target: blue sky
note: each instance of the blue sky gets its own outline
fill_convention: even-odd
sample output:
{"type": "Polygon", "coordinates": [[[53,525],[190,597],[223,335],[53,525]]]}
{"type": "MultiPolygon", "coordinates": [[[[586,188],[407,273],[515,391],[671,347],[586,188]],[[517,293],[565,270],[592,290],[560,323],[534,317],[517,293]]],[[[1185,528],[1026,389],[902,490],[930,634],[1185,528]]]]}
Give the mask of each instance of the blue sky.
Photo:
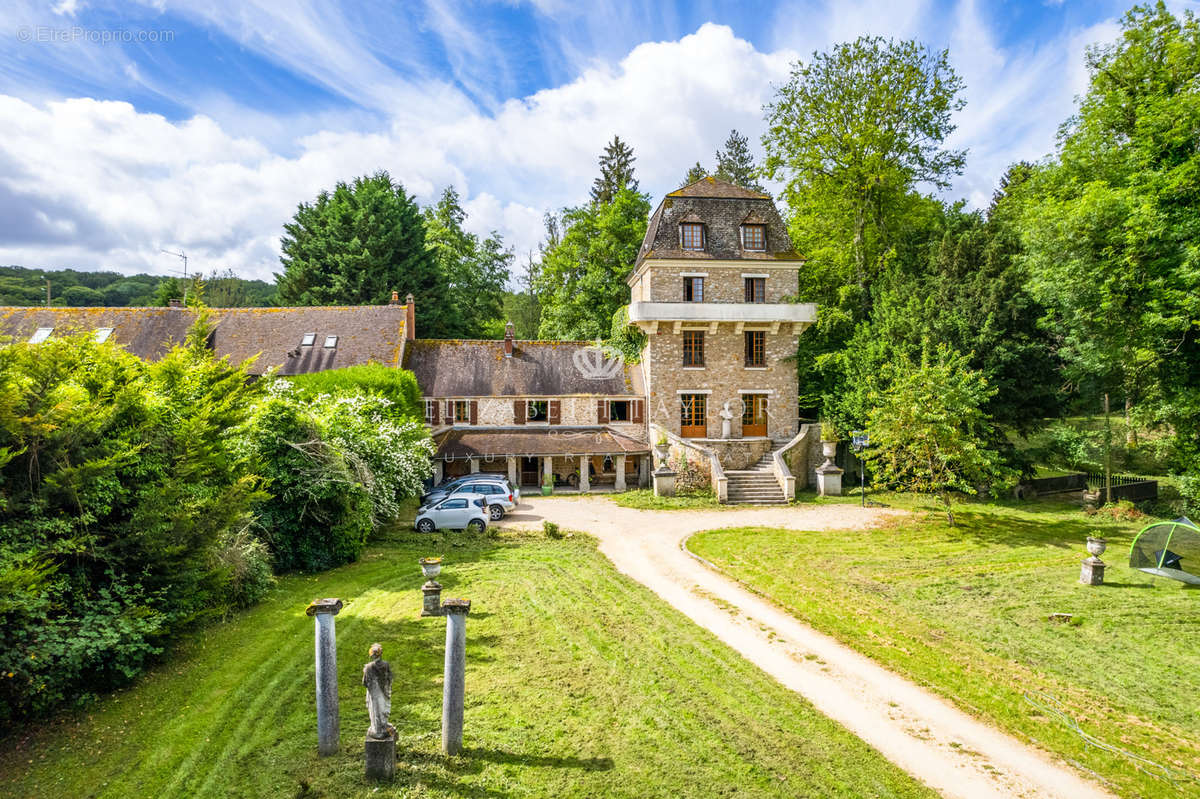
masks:
{"type": "Polygon", "coordinates": [[[948,51],[968,88],[953,145],[970,149],[967,171],[948,194],[982,205],[1008,162],[1049,154],[1057,127],[1071,111],[1073,97],[1087,85],[1082,59],[1086,44],[1112,39],[1127,3],[894,0],[708,3],[535,0],[531,2],[257,2],[250,0],[115,2],[7,0],[0,17],[0,263],[163,272],[176,267],[159,249],[187,249],[195,269],[224,269],[266,279],[277,266],[278,235],[297,204],[341,179],[385,168],[424,203],[451,182],[463,193],[473,230],[499,230],[520,254],[537,245],[543,212],[584,199],[602,146],[616,132],[634,146],[642,187],[657,196],[674,188],[692,162],[708,162],[732,127],[759,140],[763,105],[796,59],[862,34],[911,37],[948,51]]]}

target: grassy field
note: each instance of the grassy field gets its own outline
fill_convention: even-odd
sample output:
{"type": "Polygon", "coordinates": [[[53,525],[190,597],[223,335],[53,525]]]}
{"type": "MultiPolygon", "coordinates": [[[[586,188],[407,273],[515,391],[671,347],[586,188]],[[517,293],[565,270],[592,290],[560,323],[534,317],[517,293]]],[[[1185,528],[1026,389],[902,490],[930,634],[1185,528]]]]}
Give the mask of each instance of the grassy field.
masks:
{"type": "Polygon", "coordinates": [[[85,714],[56,719],[3,739],[0,749],[0,796],[9,797],[544,797],[927,797],[931,793],[708,634],[612,568],[584,535],[566,539],[441,537],[404,534],[372,547],[360,562],[324,574],[285,578],[267,601],[227,623],[206,628],[127,690],[102,700],[85,714]],[[444,593],[474,600],[468,624],[465,755],[448,759],[438,754],[444,621],[420,618],[418,556],[445,554],[444,593]],[[397,782],[376,792],[362,777],[362,742],[367,723],[360,672],[370,643],[380,641],[395,673],[392,719],[399,731],[397,782]],[[338,618],[342,754],[321,761],[315,754],[313,623],[302,611],[311,598],[334,596],[347,602],[338,618]]]}
{"type": "Polygon", "coordinates": [[[638,489],[612,495],[613,501],[620,506],[633,509],[652,510],[669,510],[728,509],[732,506],[719,504],[711,490],[682,493],[675,496],[656,497],[652,489],[638,489]]]}
{"type": "Polygon", "coordinates": [[[959,527],[949,528],[942,513],[923,511],[888,528],[865,532],[809,533],[771,529],[731,529],[700,533],[689,540],[689,548],[804,620],[893,669],[937,690],[964,708],[1028,740],[1035,741],[1110,782],[1122,796],[1200,796],[1200,783],[1173,773],[1174,782],[1152,775],[1158,768],[1087,744],[1053,710],[1060,709],[1076,720],[1082,730],[1114,746],[1179,771],[1200,776],[1200,591],[1128,569],[1128,544],[1143,522],[1118,522],[1085,516],[1077,506],[1045,502],[1012,507],[977,504],[958,507],[959,527]],[[1093,588],[1077,583],[1084,541],[1090,533],[1109,537],[1107,584],[1093,588]],[[1047,620],[1051,613],[1074,614],[1068,623],[1047,620]]]}

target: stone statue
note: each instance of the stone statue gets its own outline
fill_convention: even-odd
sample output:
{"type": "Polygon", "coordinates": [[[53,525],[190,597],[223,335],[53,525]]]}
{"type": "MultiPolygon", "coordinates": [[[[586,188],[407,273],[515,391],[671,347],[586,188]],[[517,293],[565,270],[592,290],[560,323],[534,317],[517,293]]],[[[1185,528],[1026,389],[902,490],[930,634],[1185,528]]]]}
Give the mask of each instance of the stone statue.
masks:
{"type": "Polygon", "coordinates": [[[731,423],[735,413],[730,408],[730,402],[724,402],[722,410],[718,414],[722,420],[722,426],[721,439],[727,439],[731,438],[731,423]]]}
{"type": "Polygon", "coordinates": [[[366,701],[370,722],[366,738],[377,740],[390,740],[394,738],[395,728],[388,722],[391,706],[392,671],[388,662],[382,659],[382,644],[375,643],[370,648],[371,661],[363,666],[363,684],[366,689],[366,701]]]}

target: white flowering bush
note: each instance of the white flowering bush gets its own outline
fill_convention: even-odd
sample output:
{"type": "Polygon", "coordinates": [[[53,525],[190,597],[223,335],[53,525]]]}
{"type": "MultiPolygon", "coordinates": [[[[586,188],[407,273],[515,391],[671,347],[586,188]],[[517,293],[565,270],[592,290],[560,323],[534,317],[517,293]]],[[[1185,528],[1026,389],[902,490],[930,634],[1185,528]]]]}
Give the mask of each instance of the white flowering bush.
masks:
{"type": "Polygon", "coordinates": [[[433,472],[430,456],[434,453],[434,446],[425,426],[411,417],[401,415],[393,401],[385,397],[363,391],[318,395],[310,406],[327,442],[340,451],[372,499],[372,524],[377,527],[393,520],[399,514],[401,500],[421,495],[424,480],[433,472]]]}

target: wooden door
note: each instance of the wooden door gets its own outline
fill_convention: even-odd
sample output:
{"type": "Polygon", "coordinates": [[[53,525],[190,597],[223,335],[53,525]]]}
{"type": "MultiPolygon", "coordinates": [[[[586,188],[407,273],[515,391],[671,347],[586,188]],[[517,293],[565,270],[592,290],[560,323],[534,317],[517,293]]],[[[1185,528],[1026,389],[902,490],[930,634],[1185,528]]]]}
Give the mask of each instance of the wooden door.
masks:
{"type": "Polygon", "coordinates": [[[707,438],[706,394],[682,394],[681,399],[681,437],[688,438],[707,438]]]}
{"type": "Polygon", "coordinates": [[[742,432],[742,437],[765,437],[767,433],[767,402],[768,398],[766,394],[747,394],[742,396],[743,403],[742,432]]]}

